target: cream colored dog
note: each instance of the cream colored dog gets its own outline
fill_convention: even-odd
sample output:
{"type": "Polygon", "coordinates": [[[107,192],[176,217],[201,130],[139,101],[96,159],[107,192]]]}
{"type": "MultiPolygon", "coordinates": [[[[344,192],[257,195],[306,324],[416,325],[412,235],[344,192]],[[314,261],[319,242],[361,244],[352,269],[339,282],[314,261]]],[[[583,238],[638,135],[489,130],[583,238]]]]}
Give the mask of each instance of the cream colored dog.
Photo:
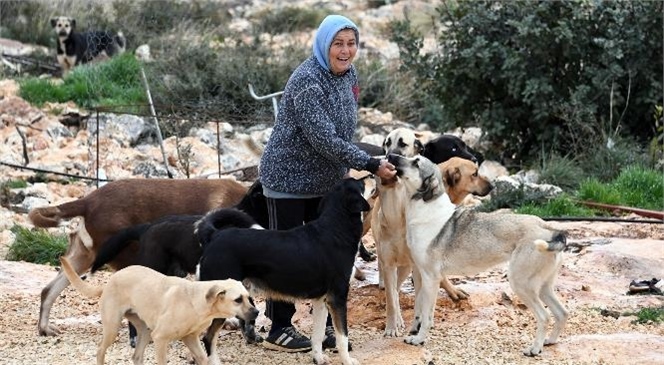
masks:
{"type": "Polygon", "coordinates": [[[408,343],[416,345],[424,343],[432,325],[439,283],[447,274],[472,275],[509,260],[508,280],[514,292],[534,314],[537,321],[536,335],[533,344],[523,351],[525,355],[535,356],[541,353],[543,345],[555,344],[565,324],[569,314],[554,294],[553,283],[562,262],[562,251],[566,246],[565,234],[550,227],[540,217],[508,213],[480,213],[465,209],[456,209],[445,189],[446,180],[441,174],[439,168],[423,157],[407,158],[390,154],[388,159],[396,168],[403,185],[406,199],[407,242],[415,266],[414,275],[420,275],[415,281],[421,284],[416,288],[415,317],[410,331],[411,335],[404,340],[408,343]],[[549,316],[544,305],[549,307],[555,319],[554,327],[549,337],[545,340],[549,316]]]}
{"type": "Polygon", "coordinates": [[[248,292],[240,282],[235,280],[203,281],[192,281],[178,277],[166,276],[146,267],[135,265],[120,270],[113,274],[105,287],[94,287],[82,280],[65,257],[61,257],[62,268],[67,278],[75,288],[88,298],[95,298],[101,296],[100,307],[103,329],[103,337],[97,351],[97,365],[103,365],[107,348],[115,341],[123,315],[138,329],[138,340],[132,360],[136,364],[143,364],[143,354],[150,339],[154,340],[156,361],[160,365],[165,365],[169,342],[180,338],[191,352],[196,364],[208,364],[208,358],[198,337],[211,323],[214,318],[232,318],[239,317],[247,321],[257,318],[258,311],[250,302],[248,292]]]}

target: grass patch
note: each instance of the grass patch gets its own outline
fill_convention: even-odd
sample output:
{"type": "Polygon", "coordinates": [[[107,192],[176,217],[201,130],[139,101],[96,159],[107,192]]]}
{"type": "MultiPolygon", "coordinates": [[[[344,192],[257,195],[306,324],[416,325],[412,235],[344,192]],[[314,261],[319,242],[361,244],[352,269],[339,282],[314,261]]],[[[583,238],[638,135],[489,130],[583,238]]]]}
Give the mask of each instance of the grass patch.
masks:
{"type": "Polygon", "coordinates": [[[39,264],[48,264],[54,266],[59,265],[59,257],[63,255],[66,251],[68,243],[67,235],[52,235],[41,229],[29,229],[15,224],[10,230],[16,235],[16,239],[9,249],[6,259],[10,261],[24,261],[39,264]]]}
{"type": "Polygon", "coordinates": [[[567,195],[563,195],[550,200],[543,204],[539,205],[527,203],[516,209],[516,212],[522,214],[529,214],[541,217],[590,217],[600,215],[599,211],[583,207],[576,204],[572,198],[567,195]]]}
{"type": "Polygon", "coordinates": [[[634,323],[642,324],[651,323],[659,323],[664,321],[664,307],[655,308],[651,308],[647,307],[648,308],[642,308],[638,311],[632,314],[638,318],[632,322],[634,323]]]}
{"type": "Polygon", "coordinates": [[[81,107],[89,108],[101,105],[127,105],[144,104],[146,100],[145,92],[141,83],[139,63],[132,54],[126,53],[107,61],[83,65],[77,67],[63,79],[63,83],[58,85],[48,80],[36,78],[29,78],[20,82],[20,96],[28,102],[41,106],[46,102],[64,102],[73,101],[81,107]]]}
{"type": "Polygon", "coordinates": [[[9,180],[4,183],[9,189],[17,189],[26,188],[28,185],[26,181],[22,180],[9,180]]]}
{"type": "Polygon", "coordinates": [[[634,165],[623,169],[617,177],[612,181],[608,183],[602,183],[595,178],[588,179],[581,183],[577,194],[579,199],[608,204],[628,206],[645,209],[658,210],[664,210],[664,181],[660,172],[655,170],[645,168],[638,165],[634,165]]]}

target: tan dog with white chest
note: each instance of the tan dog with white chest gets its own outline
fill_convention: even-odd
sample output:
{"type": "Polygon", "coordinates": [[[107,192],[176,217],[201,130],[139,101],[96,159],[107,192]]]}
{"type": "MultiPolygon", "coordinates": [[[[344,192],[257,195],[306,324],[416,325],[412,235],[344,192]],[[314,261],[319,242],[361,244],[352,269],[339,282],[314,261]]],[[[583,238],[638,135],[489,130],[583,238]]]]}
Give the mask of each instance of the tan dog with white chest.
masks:
{"type": "Polygon", "coordinates": [[[208,359],[199,339],[200,333],[207,328],[214,318],[230,318],[239,317],[245,320],[254,320],[259,312],[250,302],[247,289],[237,280],[193,281],[176,277],[166,276],[144,266],[133,265],[116,272],[104,287],[95,287],[82,280],[66,258],[62,257],[61,262],[64,273],[73,286],[88,298],[95,298],[101,296],[100,307],[103,330],[103,337],[97,351],[97,365],[103,365],[107,348],[115,341],[123,317],[127,318],[138,330],[138,340],[132,360],[136,364],[143,364],[143,354],[150,340],[154,340],[156,361],[158,365],[165,365],[169,343],[174,340],[181,339],[191,352],[197,364],[208,364],[208,359]]]}

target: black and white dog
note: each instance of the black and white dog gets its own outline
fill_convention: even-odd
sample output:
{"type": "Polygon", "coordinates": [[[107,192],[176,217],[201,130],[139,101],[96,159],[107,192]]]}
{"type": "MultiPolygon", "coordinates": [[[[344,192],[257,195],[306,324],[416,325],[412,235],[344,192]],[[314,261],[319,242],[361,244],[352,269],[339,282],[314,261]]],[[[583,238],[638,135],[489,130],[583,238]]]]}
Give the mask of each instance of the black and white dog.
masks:
{"type": "MultiPolygon", "coordinates": [[[[329,309],[332,318],[335,332],[337,348],[343,364],[348,365],[358,363],[348,354],[347,300],[350,287],[349,283],[362,232],[362,212],[371,208],[363,196],[364,180],[344,179],[322,198],[319,208],[319,218],[304,225],[286,231],[228,228],[211,235],[212,241],[201,240],[203,252],[199,266],[199,280],[215,280],[219,278],[232,278],[250,284],[251,290],[273,299],[292,301],[311,299],[313,306],[312,354],[315,364],[327,364],[330,360],[322,353],[326,317],[329,309]]],[[[204,342],[211,359],[217,359],[216,347],[217,333],[223,321],[216,318],[205,336],[204,342]]],[[[244,323],[243,333],[247,342],[256,338],[254,323],[244,323]]]]}
{"type": "Polygon", "coordinates": [[[122,32],[114,33],[107,31],[92,31],[80,33],[76,32],[76,23],[75,19],[67,17],[55,17],[49,20],[57,35],[57,59],[62,69],[64,74],[70,71],[74,66],[86,63],[91,61],[98,57],[112,57],[121,53],[126,49],[126,40],[122,32]]]}

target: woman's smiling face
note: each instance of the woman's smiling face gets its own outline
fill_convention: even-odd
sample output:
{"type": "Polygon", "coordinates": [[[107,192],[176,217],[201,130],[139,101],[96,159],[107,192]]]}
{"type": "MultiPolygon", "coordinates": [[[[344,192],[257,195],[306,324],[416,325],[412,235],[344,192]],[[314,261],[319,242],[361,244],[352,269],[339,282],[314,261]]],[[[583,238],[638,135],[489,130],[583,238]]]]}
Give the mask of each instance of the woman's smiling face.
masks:
{"type": "Polygon", "coordinates": [[[343,29],[336,34],[330,47],[329,54],[330,71],[336,75],[341,75],[349,69],[356,54],[358,49],[358,47],[354,30],[350,29],[343,29]]]}

